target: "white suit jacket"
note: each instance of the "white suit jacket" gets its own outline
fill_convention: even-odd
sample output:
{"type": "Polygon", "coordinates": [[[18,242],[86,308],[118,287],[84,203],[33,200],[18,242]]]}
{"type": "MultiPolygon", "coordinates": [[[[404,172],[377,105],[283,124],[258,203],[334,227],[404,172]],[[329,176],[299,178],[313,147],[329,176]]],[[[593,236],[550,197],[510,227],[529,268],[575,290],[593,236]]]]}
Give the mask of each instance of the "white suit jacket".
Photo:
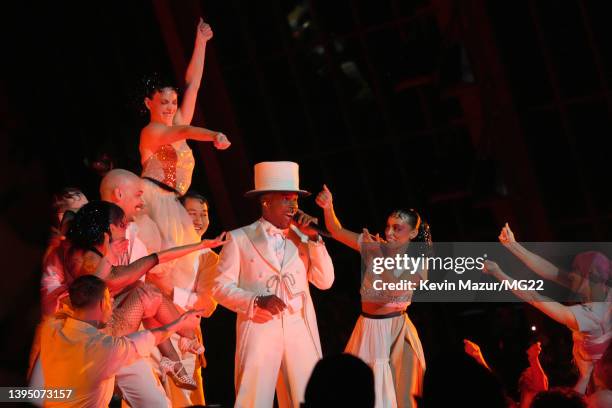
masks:
{"type": "Polygon", "coordinates": [[[238,330],[244,322],[257,321],[257,309],[254,305],[255,298],[260,295],[275,294],[285,300],[290,310],[302,310],[311,335],[320,355],[320,346],[315,314],[309,290],[309,282],[322,290],[330,288],[334,279],[334,271],[332,262],[323,242],[302,242],[299,236],[292,230],[288,234],[283,262],[281,267],[275,254],[270,251],[268,244],[268,237],[261,223],[257,221],[249,225],[229,232],[229,241],[223,246],[217,266],[212,290],[215,301],[238,314],[238,330]]]}

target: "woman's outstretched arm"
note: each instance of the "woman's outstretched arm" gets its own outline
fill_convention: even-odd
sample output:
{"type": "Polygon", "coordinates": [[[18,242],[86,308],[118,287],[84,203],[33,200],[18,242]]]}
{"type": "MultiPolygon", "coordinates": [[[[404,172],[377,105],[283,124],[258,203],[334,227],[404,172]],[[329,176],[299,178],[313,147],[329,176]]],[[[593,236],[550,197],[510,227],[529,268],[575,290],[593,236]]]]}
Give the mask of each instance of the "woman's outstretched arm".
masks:
{"type": "Polygon", "coordinates": [[[109,246],[106,255],[102,258],[90,251],[84,256],[85,260],[81,269],[82,274],[95,274],[104,279],[112,293],[120,292],[124,288],[135,282],[154,267],[160,263],[168,262],[183,256],[192,252],[206,248],[214,248],[222,245],[227,241],[224,241],[225,233],[216,238],[211,240],[204,240],[198,243],[191,244],[163,250],[156,254],[152,254],[139,259],[127,265],[110,266],[114,263],[112,255],[114,250],[109,246]]]}
{"type": "MultiPolygon", "coordinates": [[[[511,289],[516,296],[535,307],[554,320],[564,325],[574,331],[578,330],[578,324],[574,314],[569,307],[541,295],[535,291],[528,291],[517,289],[511,289]]],[[[495,262],[489,261],[485,261],[485,272],[493,276],[500,281],[507,280],[511,285],[515,280],[508,276],[495,262]]]]}
{"type": "Polygon", "coordinates": [[[203,75],[204,66],[207,41],[211,39],[213,35],[212,29],[200,17],[196,32],[196,38],[193,53],[185,75],[185,90],[183,95],[181,104],[175,115],[173,125],[189,125],[192,120],[198,93],[203,75]]]}
{"type": "Polygon", "coordinates": [[[578,275],[574,273],[567,273],[562,271],[556,266],[542,257],[528,250],[518,242],[517,242],[511,229],[507,222],[502,229],[498,238],[501,243],[514,255],[526,265],[530,269],[543,278],[560,284],[568,288],[574,292],[580,291],[583,279],[578,275]]]}
{"type": "Polygon", "coordinates": [[[343,228],[334,211],[332,194],[326,185],[323,185],[323,190],[316,196],[316,203],[323,209],[326,228],[331,234],[334,239],[358,251],[360,250],[359,243],[359,234],[343,228]]]}
{"type": "Polygon", "coordinates": [[[222,133],[214,131],[204,128],[187,125],[167,126],[157,123],[151,123],[141,130],[140,143],[140,149],[142,160],[147,160],[146,152],[152,153],[157,151],[161,146],[174,143],[174,142],[187,139],[208,142],[213,142],[216,148],[222,150],[227,149],[231,144],[226,136],[222,133]]]}

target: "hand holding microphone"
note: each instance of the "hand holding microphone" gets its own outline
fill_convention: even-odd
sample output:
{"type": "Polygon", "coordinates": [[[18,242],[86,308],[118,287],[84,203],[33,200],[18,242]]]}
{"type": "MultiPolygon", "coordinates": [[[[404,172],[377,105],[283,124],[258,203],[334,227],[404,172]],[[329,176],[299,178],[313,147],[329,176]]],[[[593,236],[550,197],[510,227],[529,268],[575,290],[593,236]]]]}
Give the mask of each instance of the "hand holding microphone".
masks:
{"type": "Polygon", "coordinates": [[[318,226],[318,219],[309,215],[305,213],[301,210],[297,210],[297,211],[293,218],[293,223],[300,231],[306,235],[308,235],[310,239],[314,241],[318,240],[318,235],[327,237],[331,237],[331,234],[327,231],[318,226]]]}

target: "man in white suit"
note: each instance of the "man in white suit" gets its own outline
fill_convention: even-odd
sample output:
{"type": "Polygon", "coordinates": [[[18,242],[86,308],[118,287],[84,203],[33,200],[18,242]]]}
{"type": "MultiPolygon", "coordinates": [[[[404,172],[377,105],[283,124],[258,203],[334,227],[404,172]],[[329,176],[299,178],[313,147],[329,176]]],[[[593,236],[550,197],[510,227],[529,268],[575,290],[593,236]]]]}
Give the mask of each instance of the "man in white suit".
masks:
{"type": "Polygon", "coordinates": [[[255,165],[255,189],[245,193],[246,197],[259,197],[263,216],[252,224],[229,232],[229,241],[222,250],[215,274],[213,296],[222,305],[237,313],[235,369],[236,407],[272,407],[275,387],[280,407],[298,407],[303,398],[306,385],[315,364],[322,356],[315,313],[309,290],[309,282],[321,289],[327,289],[332,285],[334,277],[333,264],[319,235],[309,226],[315,219],[298,210],[298,197],[311,194],[299,189],[298,164],[290,162],[265,162],[255,165]]]}

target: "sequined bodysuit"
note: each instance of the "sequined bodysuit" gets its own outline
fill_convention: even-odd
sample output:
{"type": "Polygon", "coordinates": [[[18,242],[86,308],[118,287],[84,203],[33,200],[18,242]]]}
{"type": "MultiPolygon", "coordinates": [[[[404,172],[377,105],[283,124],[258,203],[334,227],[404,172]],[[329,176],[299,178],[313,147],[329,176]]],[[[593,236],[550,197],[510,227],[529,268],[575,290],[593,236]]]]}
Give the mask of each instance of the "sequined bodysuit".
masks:
{"type": "Polygon", "coordinates": [[[153,179],[173,189],[180,195],[184,195],[190,187],[195,161],[191,150],[185,141],[181,140],[174,143],[161,146],[157,151],[146,159],[143,163],[143,168],[142,177],[153,179]]]}

